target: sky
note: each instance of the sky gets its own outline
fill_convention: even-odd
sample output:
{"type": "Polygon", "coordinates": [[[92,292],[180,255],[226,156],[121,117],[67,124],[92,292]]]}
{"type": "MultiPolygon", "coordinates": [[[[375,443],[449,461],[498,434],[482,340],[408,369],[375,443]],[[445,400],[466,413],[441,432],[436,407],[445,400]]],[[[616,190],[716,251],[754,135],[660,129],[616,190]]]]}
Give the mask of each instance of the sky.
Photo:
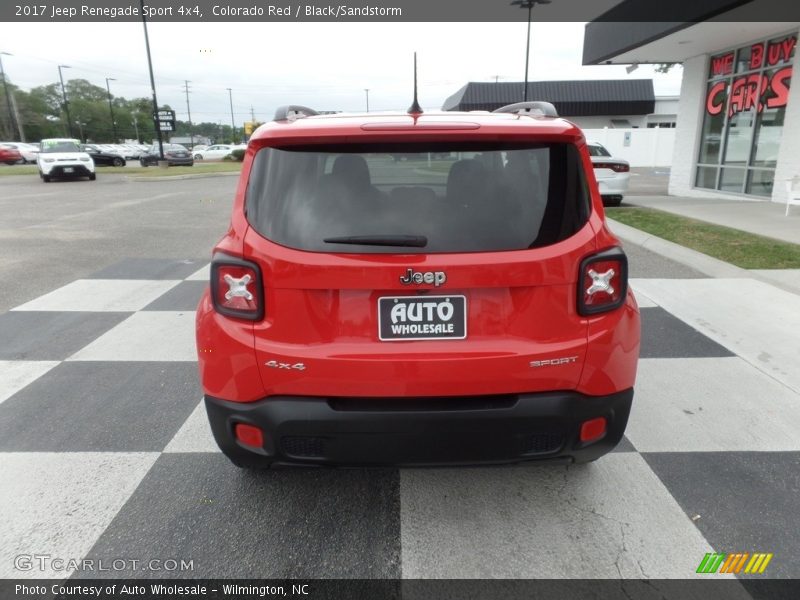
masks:
{"type": "MultiPolygon", "coordinates": [[[[368,89],[370,111],[407,109],[412,97],[413,51],[418,52],[419,100],[424,109],[439,109],[445,99],[470,81],[523,81],[527,23],[152,23],[148,24],[159,105],[170,104],[181,120],[187,119],[184,80],[189,80],[192,121],[231,122],[228,88],[232,89],[234,119],[238,127],[254,113],[257,120],[266,120],[283,104],[303,104],[319,110],[364,111],[368,89]]],[[[2,61],[9,80],[23,89],[58,82],[58,64],[72,66],[64,71],[65,79],[82,78],[105,88],[105,77],[112,78],[111,94],[132,98],[151,95],[142,23],[0,23],[0,51],[12,53],[2,61]]],[[[678,95],[680,90],[681,67],[664,74],[655,74],[652,66],[642,65],[629,75],[623,66],[585,66],[581,64],[584,24],[580,23],[532,23],[529,80],[653,78],[656,95],[678,95]]]]}

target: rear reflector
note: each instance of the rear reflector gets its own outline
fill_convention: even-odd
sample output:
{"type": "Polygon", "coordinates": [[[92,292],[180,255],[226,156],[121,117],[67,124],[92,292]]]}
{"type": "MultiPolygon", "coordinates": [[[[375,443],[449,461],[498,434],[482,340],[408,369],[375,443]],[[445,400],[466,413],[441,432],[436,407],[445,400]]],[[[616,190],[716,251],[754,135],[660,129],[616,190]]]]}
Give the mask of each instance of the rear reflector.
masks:
{"type": "Polygon", "coordinates": [[[580,441],[584,443],[590,442],[598,440],[605,435],[606,431],[607,422],[605,417],[600,417],[589,420],[582,423],[580,431],[580,441]]]}
{"type": "Polygon", "coordinates": [[[260,320],[263,316],[263,293],[259,269],[254,263],[231,257],[226,256],[213,259],[211,267],[211,293],[215,309],[220,313],[227,316],[251,320],[260,320]]]}
{"type": "Polygon", "coordinates": [[[237,440],[244,445],[256,448],[262,448],[264,443],[263,434],[262,430],[256,426],[240,423],[234,425],[234,433],[237,440]]]}
{"type": "Polygon", "coordinates": [[[621,248],[613,248],[585,258],[581,263],[578,284],[578,312],[582,315],[589,315],[605,312],[616,309],[624,303],[627,293],[627,258],[621,248]]]}

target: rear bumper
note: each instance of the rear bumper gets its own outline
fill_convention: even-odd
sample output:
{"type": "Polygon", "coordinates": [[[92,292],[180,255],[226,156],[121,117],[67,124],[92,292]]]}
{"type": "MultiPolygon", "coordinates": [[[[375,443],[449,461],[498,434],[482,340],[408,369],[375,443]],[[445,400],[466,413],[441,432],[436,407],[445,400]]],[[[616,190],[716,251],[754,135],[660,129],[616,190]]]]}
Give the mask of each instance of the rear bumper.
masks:
{"type": "Polygon", "coordinates": [[[206,406],[213,434],[222,451],[237,464],[250,467],[268,466],[273,463],[312,466],[334,465],[361,466],[401,465],[414,466],[497,464],[541,460],[566,462],[587,462],[606,454],[618,444],[625,430],[632,402],[633,388],[605,396],[587,396],[574,392],[561,392],[456,398],[368,398],[273,397],[250,403],[229,402],[206,396],[206,406]],[[247,447],[234,438],[235,423],[255,425],[263,431],[264,443],[262,448],[247,447]],[[591,443],[579,442],[580,423],[597,417],[607,418],[607,430],[603,437],[591,443]]]}
{"type": "Polygon", "coordinates": [[[88,167],[84,162],[80,164],[71,164],[61,165],[61,164],[53,166],[49,171],[43,171],[43,174],[53,177],[89,177],[94,171],[88,167]],[[65,169],[71,169],[71,172],[66,172],[65,169]]]}
{"type": "Polygon", "coordinates": [[[612,177],[602,178],[597,178],[598,186],[601,195],[623,195],[628,192],[629,182],[629,173],[624,173],[612,177]]]}

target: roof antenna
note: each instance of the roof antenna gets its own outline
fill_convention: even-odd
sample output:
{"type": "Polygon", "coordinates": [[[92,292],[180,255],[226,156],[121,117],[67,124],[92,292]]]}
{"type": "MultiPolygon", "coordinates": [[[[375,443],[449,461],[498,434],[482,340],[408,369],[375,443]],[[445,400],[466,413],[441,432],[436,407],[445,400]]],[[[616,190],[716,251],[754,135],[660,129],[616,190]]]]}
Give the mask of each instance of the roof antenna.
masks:
{"type": "Polygon", "coordinates": [[[413,102],[406,113],[411,114],[422,114],[423,111],[418,102],[417,95],[417,65],[416,52],[414,52],[414,93],[413,102]]]}

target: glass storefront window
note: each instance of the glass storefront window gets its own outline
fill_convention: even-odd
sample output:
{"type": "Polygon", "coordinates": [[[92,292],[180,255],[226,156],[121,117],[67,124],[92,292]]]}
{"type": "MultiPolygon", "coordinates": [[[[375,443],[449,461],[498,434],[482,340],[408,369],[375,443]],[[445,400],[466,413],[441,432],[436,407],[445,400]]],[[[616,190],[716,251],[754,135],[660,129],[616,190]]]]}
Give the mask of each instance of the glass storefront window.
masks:
{"type": "Polygon", "coordinates": [[[746,170],[743,168],[723,168],[721,174],[719,190],[739,193],[743,192],[746,170]]]}
{"type": "Polygon", "coordinates": [[[747,190],[746,188],[746,193],[760,196],[771,197],[773,188],[774,178],[774,170],[766,170],[754,169],[749,172],[747,190]]]}
{"type": "Polygon", "coordinates": [[[769,40],[764,40],[712,56],[710,61],[704,111],[704,118],[699,148],[695,185],[699,187],[768,197],[771,192],[791,78],[797,35],[790,34],[769,40]]]}

